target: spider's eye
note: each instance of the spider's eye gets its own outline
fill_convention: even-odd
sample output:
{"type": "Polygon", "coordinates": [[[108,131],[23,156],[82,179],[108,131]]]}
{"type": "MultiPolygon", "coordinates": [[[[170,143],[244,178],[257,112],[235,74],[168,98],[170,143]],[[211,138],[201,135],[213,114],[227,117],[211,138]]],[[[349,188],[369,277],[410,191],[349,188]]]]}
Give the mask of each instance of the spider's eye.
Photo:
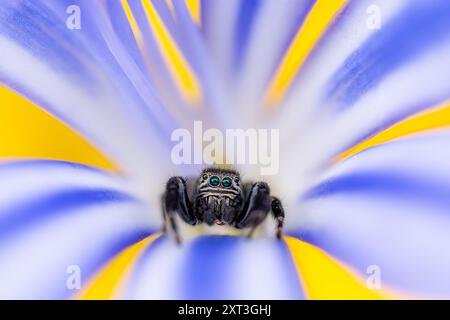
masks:
{"type": "Polygon", "coordinates": [[[224,177],[222,180],[222,185],[227,188],[231,186],[232,185],[232,181],[231,178],[227,177],[224,177]]]}
{"type": "Polygon", "coordinates": [[[239,183],[240,179],[239,177],[235,177],[234,180],[236,183],[239,183]]]}
{"type": "Polygon", "coordinates": [[[203,174],[202,179],[205,180],[209,177],[208,176],[207,174],[203,174]]]}
{"type": "Polygon", "coordinates": [[[216,176],[211,176],[209,180],[210,185],[213,186],[218,186],[220,183],[220,178],[216,176]]]}

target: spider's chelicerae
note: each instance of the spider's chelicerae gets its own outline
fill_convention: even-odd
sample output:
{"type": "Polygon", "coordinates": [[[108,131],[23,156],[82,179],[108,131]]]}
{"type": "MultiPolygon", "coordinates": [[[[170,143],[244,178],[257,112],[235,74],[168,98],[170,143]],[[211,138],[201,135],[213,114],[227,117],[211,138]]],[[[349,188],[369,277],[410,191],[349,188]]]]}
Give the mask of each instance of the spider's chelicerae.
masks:
{"type": "Polygon", "coordinates": [[[205,223],[209,225],[217,224],[222,225],[226,224],[239,229],[249,228],[248,237],[251,237],[257,226],[263,222],[270,210],[277,224],[276,237],[281,238],[284,219],[284,211],[281,203],[278,198],[271,196],[268,184],[264,182],[242,183],[239,172],[230,169],[206,168],[198,178],[192,178],[172,177],[168,180],[163,198],[163,211],[164,221],[163,232],[167,231],[167,224],[169,223],[173,231],[177,243],[181,243],[175,219],[177,213],[182,220],[191,225],[205,223]]]}

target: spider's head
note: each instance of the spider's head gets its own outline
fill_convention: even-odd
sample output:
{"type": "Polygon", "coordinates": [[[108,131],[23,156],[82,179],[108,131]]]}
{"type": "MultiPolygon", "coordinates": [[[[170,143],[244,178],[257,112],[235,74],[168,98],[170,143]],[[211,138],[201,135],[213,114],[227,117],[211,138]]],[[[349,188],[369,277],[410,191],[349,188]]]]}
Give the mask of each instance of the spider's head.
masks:
{"type": "Polygon", "coordinates": [[[241,181],[239,172],[230,169],[212,168],[208,168],[203,170],[199,180],[199,189],[203,189],[216,190],[219,192],[236,191],[240,193],[242,189],[241,185],[241,181]]]}
{"type": "Polygon", "coordinates": [[[226,224],[231,222],[228,216],[224,217],[222,212],[229,211],[226,206],[230,206],[230,200],[235,199],[243,194],[240,178],[240,174],[235,170],[215,168],[208,168],[204,170],[199,178],[197,186],[197,199],[203,202],[202,214],[203,216],[203,221],[209,225],[216,224],[221,225],[226,224]]]}

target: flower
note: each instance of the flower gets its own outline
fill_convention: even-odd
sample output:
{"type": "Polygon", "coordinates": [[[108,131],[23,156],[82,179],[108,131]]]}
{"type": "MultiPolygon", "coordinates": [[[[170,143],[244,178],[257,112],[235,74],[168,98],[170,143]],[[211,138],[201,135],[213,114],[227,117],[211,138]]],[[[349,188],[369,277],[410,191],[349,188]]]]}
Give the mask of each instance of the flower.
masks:
{"type": "MultiPolygon", "coordinates": [[[[52,1],[8,0],[0,5],[1,156],[0,183],[0,297],[36,299],[91,298],[166,299],[205,299],[450,298],[450,256],[445,244],[449,243],[450,155],[450,101],[450,7],[447,0],[394,1],[338,0],[256,0],[210,1],[188,0],[52,1]],[[280,128],[280,172],[268,180],[287,206],[286,236],[278,242],[270,231],[250,241],[237,235],[206,235],[186,227],[184,244],[179,248],[170,237],[159,234],[161,219],[159,200],[165,181],[173,174],[199,174],[198,165],[175,166],[169,159],[172,145],[170,134],[177,128],[189,128],[196,119],[213,128],[280,128]]],[[[250,166],[240,166],[250,179],[261,178],[250,166]]]]}

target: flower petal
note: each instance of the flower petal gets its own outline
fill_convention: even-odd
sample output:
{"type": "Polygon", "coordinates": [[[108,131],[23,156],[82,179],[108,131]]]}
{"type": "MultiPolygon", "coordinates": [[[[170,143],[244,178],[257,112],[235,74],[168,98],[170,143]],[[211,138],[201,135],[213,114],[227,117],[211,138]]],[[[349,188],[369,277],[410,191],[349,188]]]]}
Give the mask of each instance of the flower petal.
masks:
{"type": "Polygon", "coordinates": [[[297,267],[298,273],[304,284],[306,295],[308,299],[317,299],[321,300],[328,299],[335,299],[341,300],[356,299],[360,300],[365,299],[382,299],[405,298],[384,290],[369,288],[361,275],[357,274],[347,267],[318,248],[293,237],[285,237],[285,240],[290,250],[297,267]]]}
{"type": "Polygon", "coordinates": [[[80,271],[81,283],[109,258],[128,245],[135,242],[152,232],[156,222],[150,219],[144,204],[128,194],[122,178],[114,177],[91,168],[62,162],[44,161],[28,161],[17,163],[13,163],[0,166],[0,188],[2,195],[2,202],[0,206],[0,279],[0,298],[40,298],[53,299],[68,298],[74,294],[74,288],[70,286],[71,270],[80,271]]]}
{"type": "Polygon", "coordinates": [[[107,154],[125,171],[135,175],[136,179],[142,178],[146,174],[153,177],[160,175],[161,170],[154,170],[147,164],[160,161],[159,168],[167,166],[168,162],[162,162],[162,157],[154,157],[155,151],[168,154],[170,146],[161,138],[168,136],[177,125],[159,104],[149,89],[150,85],[144,81],[140,70],[133,62],[128,60],[128,52],[122,48],[115,35],[111,35],[112,30],[102,9],[95,13],[89,1],[89,8],[84,1],[74,3],[81,6],[83,15],[81,30],[71,30],[65,27],[65,20],[68,16],[62,4],[46,4],[34,1],[20,1],[6,4],[0,10],[0,82],[61,119],[87,137],[107,154]]]}
{"type": "Polygon", "coordinates": [[[157,240],[139,260],[131,278],[126,297],[134,299],[298,299],[304,296],[289,252],[284,242],[279,241],[256,239],[249,241],[240,237],[230,236],[202,236],[179,247],[171,239],[161,238],[157,240]]]}
{"type": "Polygon", "coordinates": [[[371,265],[378,266],[381,270],[383,286],[406,292],[419,297],[431,297],[444,298],[450,296],[448,277],[450,268],[450,258],[446,245],[450,240],[448,230],[450,223],[448,212],[450,205],[449,165],[450,157],[449,133],[438,133],[428,135],[413,137],[372,148],[350,158],[333,168],[321,178],[321,183],[307,194],[301,204],[302,215],[293,218],[291,228],[301,230],[296,233],[303,239],[323,249],[351,266],[364,275],[371,265]]]}
{"type": "MultiPolygon", "coordinates": [[[[258,11],[254,13],[253,24],[250,31],[245,49],[240,58],[242,61],[240,67],[236,72],[237,86],[236,84],[237,95],[236,102],[238,106],[237,110],[241,112],[246,112],[248,122],[255,117],[255,113],[261,108],[261,102],[264,96],[264,92],[268,86],[284,54],[289,48],[289,44],[294,38],[300,27],[304,22],[313,5],[314,1],[289,1],[283,0],[277,1],[263,0],[259,6],[258,11]]],[[[235,31],[236,35],[242,32],[237,24],[235,31]]],[[[242,48],[237,37],[235,47],[242,48]]],[[[251,1],[242,1],[242,3],[253,2],[251,1]]]]}
{"type": "Polygon", "coordinates": [[[337,154],[384,128],[420,111],[439,105],[450,97],[450,83],[449,79],[450,61],[446,58],[450,52],[450,12],[447,1],[380,1],[377,5],[382,14],[382,24],[378,31],[366,27],[368,17],[366,10],[372,5],[371,1],[352,1],[327,32],[301,70],[281,110],[277,125],[282,128],[281,135],[281,143],[285,151],[280,156],[282,185],[287,185],[294,167],[302,180],[306,180],[337,154]],[[355,26],[359,26],[355,32],[355,26]]]}

